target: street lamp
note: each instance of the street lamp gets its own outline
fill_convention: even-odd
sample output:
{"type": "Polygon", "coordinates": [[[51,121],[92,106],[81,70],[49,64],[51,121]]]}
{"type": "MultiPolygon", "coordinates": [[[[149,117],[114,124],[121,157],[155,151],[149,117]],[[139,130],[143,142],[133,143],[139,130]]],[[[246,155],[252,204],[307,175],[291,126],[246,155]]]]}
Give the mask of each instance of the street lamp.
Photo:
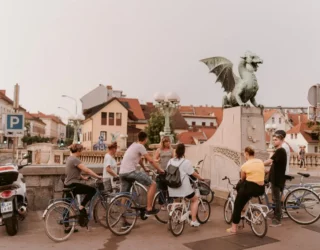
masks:
{"type": "Polygon", "coordinates": [[[267,133],[268,132],[270,137],[269,148],[269,149],[273,149],[273,139],[272,141],[273,134],[276,130],[277,129],[277,125],[275,124],[272,125],[268,124],[266,126],[267,133]]]}
{"type": "Polygon", "coordinates": [[[58,109],[61,109],[67,111],[71,116],[71,112],[67,109],[62,107],[58,107],[58,109]]]}
{"type": "Polygon", "coordinates": [[[77,114],[77,100],[74,98],[70,96],[66,95],[62,95],[62,97],[68,98],[74,100],[75,102],[75,106],[76,110],[75,108],[75,114],[77,114]]]}
{"type": "Polygon", "coordinates": [[[176,93],[172,92],[171,92],[166,95],[165,95],[161,93],[156,93],[154,96],[155,102],[156,100],[156,105],[155,105],[164,116],[165,118],[164,132],[160,132],[160,137],[166,136],[170,138],[171,141],[173,141],[173,135],[171,134],[170,123],[170,116],[172,116],[178,108],[180,102],[180,98],[179,97],[176,93]]]}

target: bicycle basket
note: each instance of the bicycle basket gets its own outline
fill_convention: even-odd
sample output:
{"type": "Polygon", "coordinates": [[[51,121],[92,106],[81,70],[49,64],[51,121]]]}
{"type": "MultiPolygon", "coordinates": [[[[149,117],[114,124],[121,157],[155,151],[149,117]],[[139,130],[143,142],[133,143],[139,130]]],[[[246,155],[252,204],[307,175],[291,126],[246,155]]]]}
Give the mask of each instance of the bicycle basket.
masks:
{"type": "Polygon", "coordinates": [[[211,191],[209,186],[208,186],[204,183],[199,182],[198,186],[199,186],[200,195],[209,195],[211,191]]]}

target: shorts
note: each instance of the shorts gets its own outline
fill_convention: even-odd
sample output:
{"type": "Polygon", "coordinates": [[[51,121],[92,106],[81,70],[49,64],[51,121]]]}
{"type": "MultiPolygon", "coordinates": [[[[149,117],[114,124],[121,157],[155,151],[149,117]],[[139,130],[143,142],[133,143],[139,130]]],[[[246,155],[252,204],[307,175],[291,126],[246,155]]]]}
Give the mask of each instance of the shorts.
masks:
{"type": "Polygon", "coordinates": [[[152,184],[152,180],[150,178],[146,173],[139,171],[136,170],[128,173],[120,174],[121,190],[119,191],[124,192],[130,192],[130,190],[134,182],[136,181],[145,186],[148,187],[152,184]]]}

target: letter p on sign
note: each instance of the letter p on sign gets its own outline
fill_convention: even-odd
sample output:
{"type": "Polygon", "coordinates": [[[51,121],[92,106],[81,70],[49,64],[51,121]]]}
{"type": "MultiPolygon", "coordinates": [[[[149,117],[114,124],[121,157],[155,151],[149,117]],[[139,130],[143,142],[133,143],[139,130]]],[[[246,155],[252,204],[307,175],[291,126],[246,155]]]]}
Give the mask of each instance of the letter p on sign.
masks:
{"type": "Polygon", "coordinates": [[[19,124],[19,118],[15,116],[11,116],[10,119],[10,121],[9,128],[12,129],[16,126],[15,125],[19,124]]]}

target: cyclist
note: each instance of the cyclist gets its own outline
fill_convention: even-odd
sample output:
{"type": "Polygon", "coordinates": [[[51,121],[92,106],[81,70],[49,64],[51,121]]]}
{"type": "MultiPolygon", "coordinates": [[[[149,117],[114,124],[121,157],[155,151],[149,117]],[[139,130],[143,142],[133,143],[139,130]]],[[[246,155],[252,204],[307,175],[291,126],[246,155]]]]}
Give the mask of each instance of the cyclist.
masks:
{"type": "Polygon", "coordinates": [[[248,201],[253,197],[257,197],[263,194],[265,190],[264,187],[265,170],[263,161],[255,158],[255,151],[250,147],[246,147],[244,154],[246,161],[241,168],[241,180],[236,198],[234,205],[234,209],[232,217],[232,227],[226,230],[229,233],[237,233],[237,225],[239,224],[241,217],[241,212],[248,201]]]}
{"type": "Polygon", "coordinates": [[[144,145],[147,143],[147,134],[141,131],[138,135],[138,142],[134,142],[126,151],[121,162],[119,175],[121,184],[121,192],[130,192],[133,183],[136,181],[142,184],[148,188],[147,199],[146,216],[155,215],[160,211],[157,209],[153,209],[152,204],[156,191],[156,183],[152,181],[146,173],[136,170],[138,162],[145,172],[150,172],[144,165],[141,157],[143,157],[149,161],[160,173],[165,173],[152,158],[148,153],[144,145]]]}
{"type": "Polygon", "coordinates": [[[198,209],[198,198],[195,194],[195,192],[192,187],[190,182],[189,175],[201,180],[204,180],[194,169],[190,161],[184,158],[185,152],[185,144],[178,144],[175,153],[175,158],[171,159],[168,163],[168,167],[171,165],[179,168],[181,181],[182,185],[178,188],[172,188],[168,187],[169,195],[171,197],[180,197],[190,199],[191,203],[191,213],[192,219],[190,223],[191,227],[199,227],[200,225],[196,218],[197,213],[198,209]]]}
{"type": "MultiPolygon", "coordinates": [[[[69,147],[71,154],[67,159],[65,172],[66,176],[64,184],[66,188],[71,188],[76,187],[73,191],[73,195],[81,194],[85,194],[85,196],[79,207],[80,212],[79,225],[83,225],[87,218],[87,214],[85,208],[86,204],[92,199],[96,192],[95,188],[81,183],[81,180],[88,180],[88,178],[81,175],[81,171],[98,179],[102,179],[102,177],[98,175],[88,168],[81,162],[79,158],[84,147],[80,144],[73,144],[69,147]]],[[[71,228],[65,228],[66,233],[70,232],[71,228]]],[[[71,197],[66,197],[69,198],[71,197]]]]}
{"type": "Polygon", "coordinates": [[[108,146],[108,151],[105,156],[104,158],[103,169],[103,176],[105,188],[106,191],[111,192],[115,185],[114,180],[118,177],[116,167],[117,169],[117,164],[115,158],[114,160],[114,156],[117,150],[117,143],[115,142],[108,146]]]}

